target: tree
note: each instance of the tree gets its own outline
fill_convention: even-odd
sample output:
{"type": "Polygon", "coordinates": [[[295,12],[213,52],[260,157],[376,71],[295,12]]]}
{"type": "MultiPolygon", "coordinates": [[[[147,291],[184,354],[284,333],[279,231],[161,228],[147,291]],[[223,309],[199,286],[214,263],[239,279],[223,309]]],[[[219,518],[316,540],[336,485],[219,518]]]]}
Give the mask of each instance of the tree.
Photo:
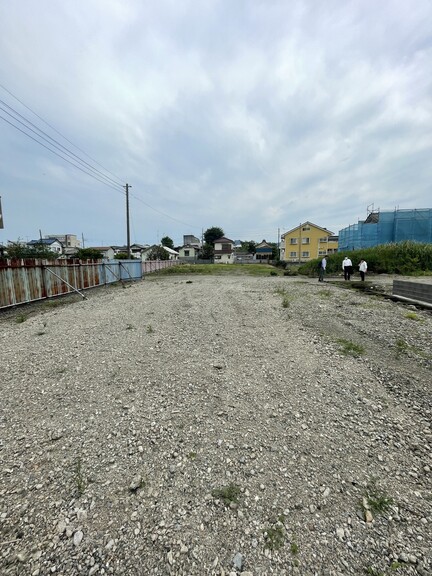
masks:
{"type": "Polygon", "coordinates": [[[242,241],[241,244],[242,249],[248,254],[255,254],[256,252],[256,242],[251,240],[252,241],[242,241]]]}
{"type": "Polygon", "coordinates": [[[135,255],[134,257],[131,253],[130,257],[127,252],[120,252],[114,255],[114,259],[122,260],[126,260],[135,259],[135,255]]]}
{"type": "Polygon", "coordinates": [[[205,242],[201,249],[200,254],[200,258],[204,259],[204,260],[208,259],[212,259],[214,255],[214,249],[213,245],[206,243],[205,242]]]}
{"type": "Polygon", "coordinates": [[[168,260],[169,258],[169,253],[161,246],[154,246],[150,251],[148,257],[149,260],[168,260]]]}
{"type": "Polygon", "coordinates": [[[46,247],[43,243],[37,244],[31,247],[24,244],[19,240],[7,246],[6,251],[8,259],[39,259],[54,260],[58,258],[59,254],[53,251],[46,247]]]}
{"type": "Polygon", "coordinates": [[[271,245],[272,249],[272,258],[273,262],[275,262],[279,261],[280,257],[280,253],[279,251],[278,244],[276,243],[268,243],[271,245]]]}
{"type": "Polygon", "coordinates": [[[166,236],[162,238],[161,241],[162,246],[169,247],[167,248],[174,249],[174,245],[173,240],[168,236],[166,236]]]}
{"type": "Polygon", "coordinates": [[[97,249],[89,247],[90,248],[82,248],[78,250],[77,251],[74,256],[74,258],[77,258],[81,260],[88,260],[86,259],[98,260],[103,258],[103,255],[101,251],[97,249]]]}
{"type": "Polygon", "coordinates": [[[222,228],[216,227],[211,227],[204,232],[204,238],[206,243],[211,245],[212,247],[216,239],[223,237],[224,236],[224,232],[222,228]]]}

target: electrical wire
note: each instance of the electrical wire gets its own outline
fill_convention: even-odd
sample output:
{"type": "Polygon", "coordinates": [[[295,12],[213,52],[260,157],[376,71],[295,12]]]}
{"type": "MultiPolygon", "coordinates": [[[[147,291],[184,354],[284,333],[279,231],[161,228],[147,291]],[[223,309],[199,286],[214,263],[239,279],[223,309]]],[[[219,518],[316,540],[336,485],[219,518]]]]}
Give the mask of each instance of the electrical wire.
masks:
{"type": "Polygon", "coordinates": [[[201,227],[191,225],[173,217],[155,208],[140,198],[134,195],[135,194],[130,194],[130,196],[134,198],[154,211],[172,220],[189,227],[201,230],[201,227]]]}
{"type": "Polygon", "coordinates": [[[62,137],[66,141],[87,156],[91,160],[106,171],[109,174],[119,181],[120,185],[124,181],[108,170],[97,161],[87,154],[87,153],[72,142],[53,126],[23,102],[15,95],[2,84],[0,82],[0,87],[16,100],[23,106],[48,126],[56,133],[62,137]]]}
{"type": "Polygon", "coordinates": [[[33,123],[0,99],[0,103],[7,107],[12,113],[7,110],[0,105],[0,109],[15,121],[22,125],[25,129],[30,131],[56,149],[81,165],[85,168],[90,170],[104,179],[108,182],[116,186],[122,186],[107,175],[103,174],[99,169],[93,167],[87,162],[69,150],[67,148],[47,134],[33,123]],[[24,120],[23,122],[15,116],[18,116],[24,120]]]}
{"type": "MultiPolygon", "coordinates": [[[[7,103],[0,99],[0,103],[8,109],[6,109],[0,106],[0,109],[11,118],[15,122],[19,123],[25,130],[21,128],[0,114],[0,118],[28,137],[42,146],[57,156],[96,180],[118,192],[125,194],[124,187],[119,178],[91,157],[84,151],[70,141],[54,127],[45,120],[16,96],[0,83],[0,87],[4,90],[22,105],[59,135],[66,141],[79,150],[99,166],[107,173],[112,175],[114,179],[108,176],[83,159],[52,137],[7,103]],[[33,136],[26,131],[32,132],[36,137],[33,136]],[[41,139],[47,143],[45,144],[38,139],[41,139]]],[[[132,194],[129,195],[155,212],[171,220],[194,229],[201,230],[200,226],[194,226],[176,218],[154,207],[136,195],[132,194]]]]}
{"type": "MultiPolygon", "coordinates": [[[[118,192],[120,192],[120,190],[107,182],[102,180],[90,172],[89,172],[78,165],[69,160],[54,150],[53,150],[14,124],[7,119],[0,115],[0,118],[36,142],[45,148],[53,153],[67,162],[93,178],[106,185],[112,188],[118,192]]],[[[121,192],[124,194],[124,191],[121,192]]]]}

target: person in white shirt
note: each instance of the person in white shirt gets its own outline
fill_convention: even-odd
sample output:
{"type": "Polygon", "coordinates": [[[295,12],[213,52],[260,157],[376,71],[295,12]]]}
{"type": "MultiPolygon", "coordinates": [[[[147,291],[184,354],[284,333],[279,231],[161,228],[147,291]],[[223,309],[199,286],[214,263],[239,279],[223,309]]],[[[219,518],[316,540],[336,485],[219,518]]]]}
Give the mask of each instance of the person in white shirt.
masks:
{"type": "Polygon", "coordinates": [[[344,280],[350,280],[351,275],[353,272],[353,267],[351,259],[346,256],[343,261],[342,264],[342,269],[344,273],[344,280]]]}
{"type": "Polygon", "coordinates": [[[365,260],[363,259],[361,259],[359,265],[359,269],[362,282],[363,281],[365,280],[365,275],[367,271],[367,264],[365,260]]]}

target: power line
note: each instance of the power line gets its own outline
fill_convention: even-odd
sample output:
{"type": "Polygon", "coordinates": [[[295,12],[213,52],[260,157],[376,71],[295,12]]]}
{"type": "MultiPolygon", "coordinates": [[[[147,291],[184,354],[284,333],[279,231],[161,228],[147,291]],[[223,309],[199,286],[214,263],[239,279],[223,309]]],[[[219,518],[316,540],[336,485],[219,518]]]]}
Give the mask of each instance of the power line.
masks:
{"type": "Polygon", "coordinates": [[[189,227],[192,228],[200,229],[201,231],[201,226],[194,226],[184,222],[169,215],[155,208],[140,198],[132,194],[129,195],[131,196],[151,209],[156,212],[172,220],[189,227]]]}
{"type": "MultiPolygon", "coordinates": [[[[0,103],[6,106],[32,126],[37,130],[35,130],[17,118],[1,106],[0,105],[0,110],[7,114],[16,122],[22,125],[25,129],[30,131],[53,147],[73,160],[81,164],[84,168],[89,169],[93,172],[106,180],[107,182],[116,186],[122,186],[109,177],[107,176],[97,169],[93,167],[88,163],[77,156],[77,155],[70,151],[60,143],[41,130],[31,122],[1,100],[0,103]],[[41,134],[37,133],[41,131],[41,134]]],[[[25,131],[20,130],[25,134],[29,136],[25,131]]],[[[13,124],[12,124],[14,127],[19,128],[13,124]]],[[[37,140],[37,142],[42,143],[37,140]]]]}
{"type": "MultiPolygon", "coordinates": [[[[19,123],[24,129],[21,128],[0,114],[0,118],[28,137],[42,146],[57,156],[96,180],[125,195],[124,186],[119,178],[91,157],[67,138],[53,126],[23,102],[9,90],[5,86],[0,83],[0,87],[38,118],[64,139],[103,169],[106,173],[111,174],[115,179],[111,178],[80,157],[57,140],[53,138],[43,130],[7,103],[0,99],[0,103],[8,109],[6,109],[0,106],[0,109],[6,114],[15,122],[19,123]],[[32,132],[36,137],[33,136],[26,131],[32,132]],[[41,139],[47,143],[45,144],[38,139],[41,139]]],[[[201,230],[201,226],[194,226],[176,218],[154,207],[136,195],[128,194],[155,212],[173,221],[177,222],[190,228],[201,230]]]]}
{"type": "Polygon", "coordinates": [[[69,160],[53,150],[14,124],[2,116],[0,114],[0,118],[33,140],[45,148],[64,160],[80,170],[95,179],[119,192],[124,193],[122,191],[110,184],[102,180],[90,172],[89,172],[78,165],[69,160]]]}
{"type": "Polygon", "coordinates": [[[81,151],[86,156],[95,163],[102,168],[109,174],[119,181],[120,185],[122,185],[123,180],[108,170],[97,161],[87,154],[87,153],[72,142],[53,126],[23,102],[15,95],[3,85],[0,82],[0,87],[4,90],[11,96],[38,118],[48,126],[56,133],[61,136],[64,140],[68,142],[77,149],[81,151]]]}

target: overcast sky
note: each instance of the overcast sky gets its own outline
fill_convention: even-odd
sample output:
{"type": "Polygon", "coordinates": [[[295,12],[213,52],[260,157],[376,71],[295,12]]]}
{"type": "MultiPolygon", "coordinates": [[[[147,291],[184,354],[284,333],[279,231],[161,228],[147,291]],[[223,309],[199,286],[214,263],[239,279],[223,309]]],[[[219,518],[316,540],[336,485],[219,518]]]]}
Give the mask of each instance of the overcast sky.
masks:
{"type": "Polygon", "coordinates": [[[13,0],[0,2],[0,115],[16,127],[0,118],[0,189],[5,229],[0,231],[0,242],[64,233],[83,235],[87,246],[126,244],[126,211],[123,184],[130,183],[130,242],[154,244],[167,234],[180,246],[185,233],[200,236],[203,230],[218,225],[230,239],[277,241],[278,235],[308,220],[335,232],[366,217],[368,206],[383,209],[432,207],[432,4],[430,0],[321,0],[297,1],[289,0],[76,0],[67,3],[53,0],[13,0]],[[56,151],[103,181],[84,173],[22,133],[18,128],[50,147],[56,139],[56,151]]]}

